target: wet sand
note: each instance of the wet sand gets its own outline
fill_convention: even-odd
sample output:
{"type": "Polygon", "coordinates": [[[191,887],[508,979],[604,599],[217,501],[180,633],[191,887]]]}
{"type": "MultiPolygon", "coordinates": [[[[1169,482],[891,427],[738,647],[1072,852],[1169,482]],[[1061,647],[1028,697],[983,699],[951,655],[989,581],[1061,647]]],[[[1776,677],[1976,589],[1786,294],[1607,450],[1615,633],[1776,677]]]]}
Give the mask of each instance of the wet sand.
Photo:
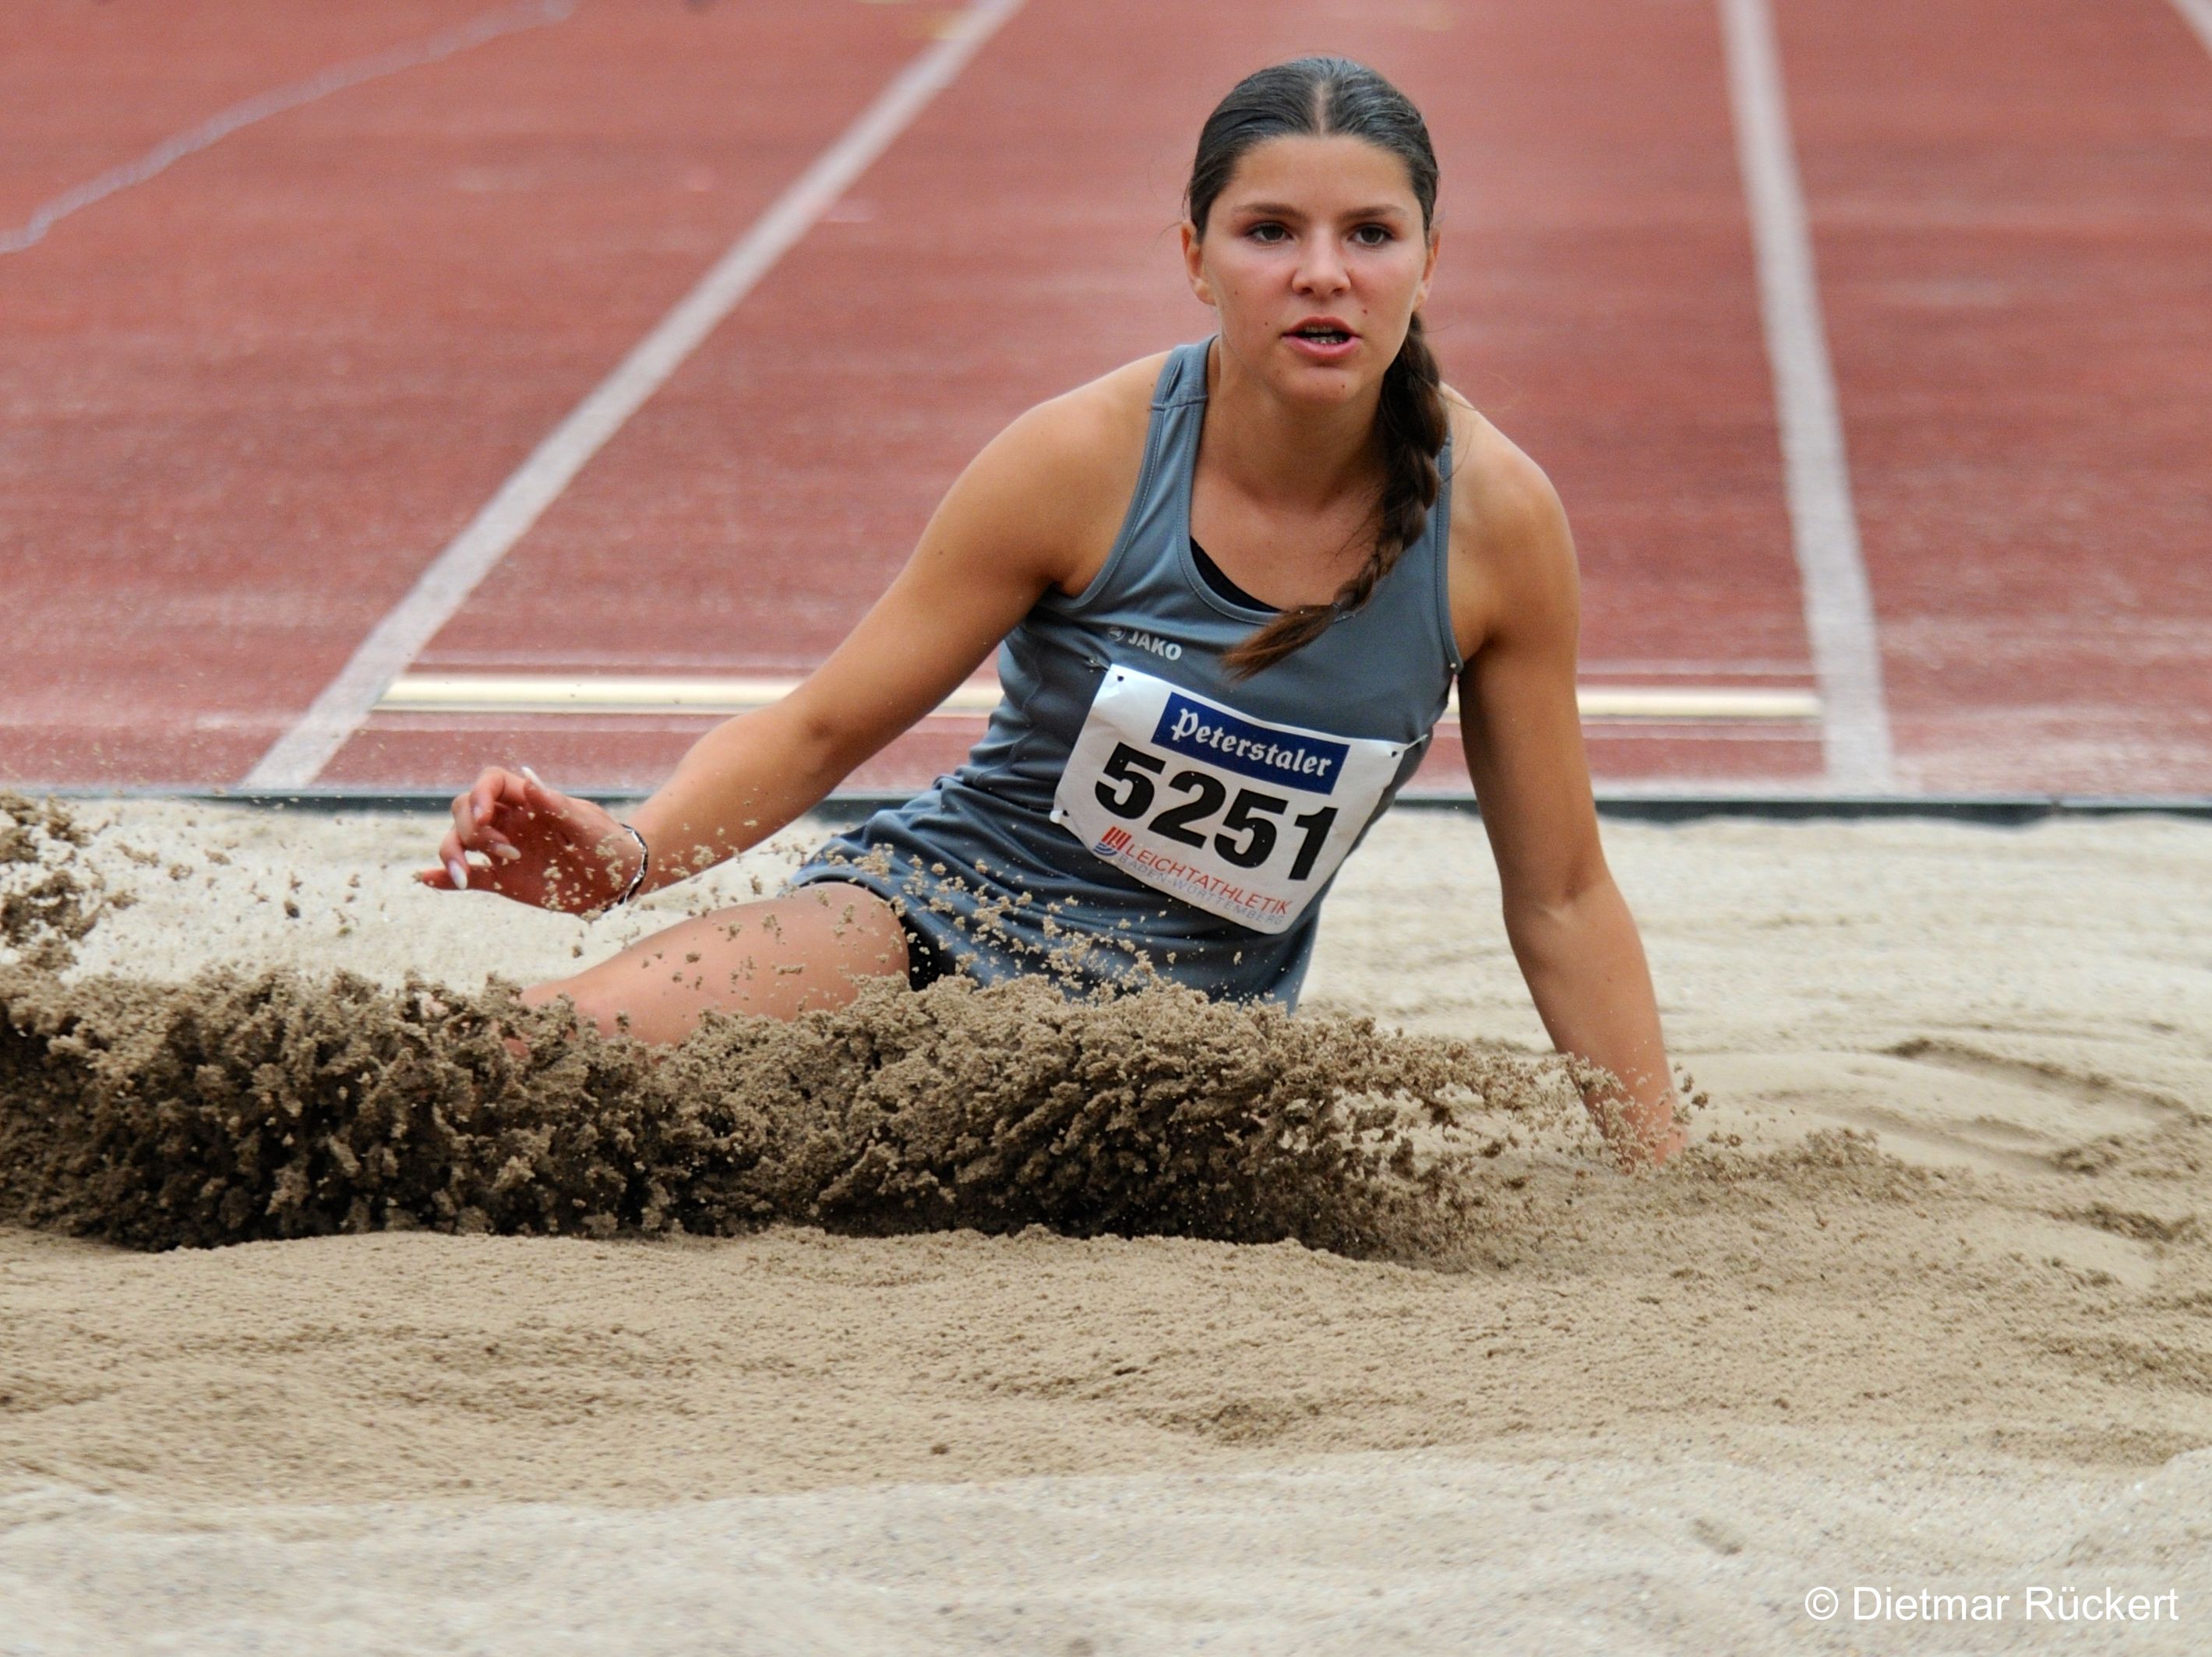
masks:
{"type": "MultiPolygon", "coordinates": [[[[2212,844],[2204,825],[2133,819],[1998,831],[1941,823],[1611,825],[1607,847],[1645,928],[1676,1056],[1713,1096],[1681,1167],[1626,1179],[1553,1114],[1534,1064],[1464,1121],[1461,1148],[1420,1143],[1465,1201],[1343,1252],[1171,1235],[1071,1237],[996,1209],[975,1229],[859,1236],[848,1214],[712,1239],[371,1233],[149,1253],[20,1224],[0,1234],[0,1594],[43,1652],[264,1643],[289,1650],[1237,1651],[2203,1649],[2212,1605],[2212,844]],[[1999,1622],[1854,1620],[1853,1586],[2011,1596],[1999,1622]],[[2126,1627],[2024,1619],[2033,1587],[2179,1597],[2173,1614],[2126,1627]],[[1833,1622],[1808,1619],[1803,1596],[1826,1584],[1846,1599],[1833,1622]]],[[[424,824],[131,805],[94,853],[140,900],[92,931],[73,978],[178,981],[211,962],[451,984],[553,974],[651,918],[601,925],[412,889],[399,877],[430,838],[424,824]]],[[[1495,877],[1472,822],[1402,813],[1351,865],[1331,905],[1306,1010],[1466,1043],[1542,1043],[1496,922],[1495,877]]],[[[1317,1197],[1277,1224],[1293,1237],[1336,1211],[1317,1197]]],[[[740,895],[774,856],[715,880],[740,895]]]]}

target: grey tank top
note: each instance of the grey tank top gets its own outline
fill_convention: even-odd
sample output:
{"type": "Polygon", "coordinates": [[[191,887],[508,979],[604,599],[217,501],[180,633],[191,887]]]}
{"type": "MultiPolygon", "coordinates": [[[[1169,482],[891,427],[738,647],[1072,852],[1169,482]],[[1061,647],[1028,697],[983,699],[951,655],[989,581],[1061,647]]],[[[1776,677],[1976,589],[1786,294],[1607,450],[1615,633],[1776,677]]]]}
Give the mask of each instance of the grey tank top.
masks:
{"type": "MultiPolygon", "coordinates": [[[[1135,876],[1114,847],[1127,835],[1080,836],[1055,818],[1055,801],[1073,754],[1101,752],[1085,725],[1108,683],[1144,685],[1174,706],[1203,712],[1181,719],[1213,746],[1200,751],[1229,785],[1214,790],[1212,820],[1192,817],[1209,799],[1189,799],[1175,840],[1249,849],[1255,841],[1222,829],[1272,810],[1266,833],[1281,863],[1295,853],[1296,784],[1245,809],[1240,779],[1249,772],[1261,791],[1285,767],[1328,767],[1328,737],[1365,739],[1382,757],[1369,809],[1339,831],[1355,844],[1419,765],[1462,664],[1452,634],[1446,584],[1451,455],[1440,456],[1445,481],[1423,531],[1358,611],[1337,618],[1315,642],[1244,681],[1224,671],[1221,656],[1274,614],[1231,601],[1202,580],[1191,551],[1190,490],[1207,398],[1207,340],[1171,351],[1157,383],[1139,478],[1116,541],[1097,577],[1074,598],[1050,588],[1004,640],[998,659],[1004,697],[964,765],[921,795],[832,840],[793,876],[793,885],[842,879],[890,899],[908,929],[960,969],[986,983],[1043,970],[1075,992],[1149,968],[1214,997],[1295,1003],[1306,971],[1327,879],[1282,930],[1266,931],[1200,907],[1135,876]],[[1224,747],[1223,731],[1251,737],[1224,747]]],[[[1097,797],[1118,804],[1139,786],[1170,801],[1180,761],[1115,749],[1097,797]]]]}

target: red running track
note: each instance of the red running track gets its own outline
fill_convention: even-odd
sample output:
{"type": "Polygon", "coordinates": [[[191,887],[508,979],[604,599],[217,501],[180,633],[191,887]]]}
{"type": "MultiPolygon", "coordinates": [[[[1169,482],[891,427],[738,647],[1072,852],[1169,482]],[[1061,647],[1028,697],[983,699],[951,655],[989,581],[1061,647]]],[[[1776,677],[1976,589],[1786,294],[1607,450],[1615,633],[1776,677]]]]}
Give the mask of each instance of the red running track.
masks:
{"type": "MultiPolygon", "coordinates": [[[[65,220],[33,248],[0,258],[0,367],[12,432],[0,464],[0,556],[9,594],[0,767],[27,781],[231,782],[244,774],[305,707],[387,608],[538,441],[915,51],[910,18],[896,8],[778,0],[703,8],[602,2],[553,27],[512,35],[245,129],[149,181],[65,220]]],[[[155,36],[122,47],[84,22],[125,8],[13,9],[7,75],[80,58],[88,76],[126,52],[154,58],[204,92],[163,106],[164,124],[203,118],[243,95],[484,12],[479,3],[378,8],[379,32],[317,38],[328,7],[209,1],[129,13],[155,36]]],[[[0,94],[0,121],[58,131],[51,144],[0,143],[16,167],[7,194],[25,207],[142,149],[150,122],[97,143],[108,108],[57,67],[0,94]]]]}
{"type": "Polygon", "coordinates": [[[1881,629],[1889,701],[1907,786],[1960,790],[2048,788],[2119,794],[2212,792],[2212,57],[2165,0],[2085,5],[2075,0],[1932,6],[1905,0],[1802,0],[1780,13],[1868,561],[1881,629]]]}
{"type": "MultiPolygon", "coordinates": [[[[1206,326],[1181,286],[1170,226],[1198,119],[1244,69],[1318,45],[1375,61],[1425,104],[1446,165],[1445,264],[1431,315],[1450,376],[1553,471],[1576,519],[1586,577],[1585,668],[1595,683],[1808,687],[1812,679],[1715,10],[1699,3],[1126,3],[1032,0],[595,459],[417,660],[424,670],[771,674],[817,661],[893,570],[944,484],[988,435],[1028,403],[1206,326]]],[[[0,521],[9,596],[0,677],[0,768],[18,782],[234,783],[290,725],[418,574],[563,415],[918,51],[945,14],[908,4],[591,3],[569,16],[249,127],[0,258],[0,376],[9,409],[0,521]]],[[[2212,379],[2212,61],[2160,0],[1917,7],[1792,0],[1780,29],[1904,780],[1914,790],[2212,791],[2212,516],[2203,385],[2212,379]]],[[[150,14],[88,8],[0,22],[0,224],[237,100],[481,14],[483,6],[416,3],[349,19],[233,0],[150,14]]],[[[703,721],[375,714],[322,774],[325,782],[447,785],[489,759],[525,758],[574,786],[654,781],[703,721]]],[[[1656,786],[1812,786],[1821,755],[1806,728],[1594,725],[1601,779],[1656,786]]],[[[954,762],[976,725],[933,721],[854,780],[905,786],[954,762]]]]}

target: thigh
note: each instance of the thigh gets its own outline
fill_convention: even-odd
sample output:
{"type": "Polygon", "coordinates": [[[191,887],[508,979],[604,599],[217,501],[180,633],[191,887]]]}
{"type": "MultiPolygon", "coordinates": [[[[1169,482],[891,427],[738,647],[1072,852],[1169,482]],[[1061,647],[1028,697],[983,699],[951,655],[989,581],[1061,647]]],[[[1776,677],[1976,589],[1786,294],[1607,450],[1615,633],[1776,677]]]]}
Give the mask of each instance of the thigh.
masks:
{"type": "Polygon", "coordinates": [[[905,978],[908,970],[908,939],[890,904],[875,894],[852,883],[823,882],[776,898],[728,908],[672,926],[580,974],[526,989],[521,998],[527,1005],[544,1005],[566,995],[603,1030],[665,1043],[682,1041],[708,1009],[750,1012],[782,1018],[848,1004],[863,982],[876,977],[905,978]]]}

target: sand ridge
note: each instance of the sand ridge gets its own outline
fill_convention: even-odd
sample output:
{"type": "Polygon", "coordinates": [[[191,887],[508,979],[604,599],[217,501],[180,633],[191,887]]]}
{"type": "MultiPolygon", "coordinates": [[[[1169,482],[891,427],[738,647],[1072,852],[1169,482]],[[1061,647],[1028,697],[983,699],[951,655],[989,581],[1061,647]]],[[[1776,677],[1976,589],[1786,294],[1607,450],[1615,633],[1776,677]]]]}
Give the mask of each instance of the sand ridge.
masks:
{"type": "Polygon", "coordinates": [[[1042,975],[986,988],[951,978],[916,995],[893,980],[869,980],[849,1006],[789,1022],[717,1016],[673,1050],[580,1028],[567,1006],[525,1010],[502,983],[479,992],[410,979],[389,989],[359,974],[205,967],[182,982],[60,972],[107,896],[82,832],[59,807],[0,800],[15,828],[14,885],[35,890],[12,940],[21,962],[0,968],[0,1216],[149,1248],[417,1229],[512,1235],[726,1235],[777,1220],[821,1223],[857,1232],[1043,1224],[1072,1235],[1169,1233],[1249,1242],[1289,1238],[1347,1252],[1446,1257],[1460,1250],[1468,1217],[1506,1187],[1477,1172],[1483,1162],[1578,1120],[1577,1067],[1451,1038],[1394,1035],[1358,1017],[1292,1019],[1275,1006],[1217,1003],[1166,982],[1070,998],[1042,975]]]}

